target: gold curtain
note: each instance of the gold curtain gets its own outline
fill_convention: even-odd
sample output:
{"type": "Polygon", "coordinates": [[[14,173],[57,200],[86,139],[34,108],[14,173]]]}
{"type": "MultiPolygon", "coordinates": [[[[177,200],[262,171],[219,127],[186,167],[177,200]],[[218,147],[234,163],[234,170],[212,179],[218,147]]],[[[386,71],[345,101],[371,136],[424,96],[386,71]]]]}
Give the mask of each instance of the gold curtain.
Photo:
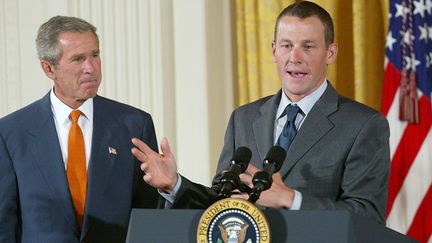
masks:
{"type": "MultiPolygon", "coordinates": [[[[335,39],[339,46],[339,51],[337,61],[331,65],[328,71],[328,78],[335,87],[341,94],[366,104],[378,110],[380,109],[384,63],[385,39],[388,22],[388,0],[315,0],[314,2],[320,5],[328,11],[333,18],[335,26],[335,39]]],[[[274,63],[271,58],[271,43],[273,39],[274,26],[277,15],[287,6],[296,0],[236,0],[235,4],[237,63],[236,101],[238,106],[247,103],[262,97],[273,94],[281,87],[274,63]]]]}

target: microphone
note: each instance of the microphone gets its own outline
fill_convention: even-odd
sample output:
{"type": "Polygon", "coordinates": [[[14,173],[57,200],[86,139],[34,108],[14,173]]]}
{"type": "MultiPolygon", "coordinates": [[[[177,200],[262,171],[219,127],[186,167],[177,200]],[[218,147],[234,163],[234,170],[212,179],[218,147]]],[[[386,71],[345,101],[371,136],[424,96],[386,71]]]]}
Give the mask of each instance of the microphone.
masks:
{"type": "Polygon", "coordinates": [[[220,182],[222,186],[220,191],[219,196],[226,198],[230,197],[233,190],[238,188],[240,183],[239,175],[245,171],[247,167],[252,156],[252,153],[250,149],[246,147],[239,147],[235,151],[230,163],[231,165],[229,170],[223,173],[222,178],[221,176],[220,182]]]}
{"type": "Polygon", "coordinates": [[[269,151],[266,156],[263,162],[263,170],[256,172],[252,180],[254,187],[252,191],[249,196],[249,202],[255,203],[258,199],[262,191],[269,189],[273,181],[272,179],[272,175],[280,170],[283,162],[286,156],[286,150],[279,146],[273,146],[269,151]]]}

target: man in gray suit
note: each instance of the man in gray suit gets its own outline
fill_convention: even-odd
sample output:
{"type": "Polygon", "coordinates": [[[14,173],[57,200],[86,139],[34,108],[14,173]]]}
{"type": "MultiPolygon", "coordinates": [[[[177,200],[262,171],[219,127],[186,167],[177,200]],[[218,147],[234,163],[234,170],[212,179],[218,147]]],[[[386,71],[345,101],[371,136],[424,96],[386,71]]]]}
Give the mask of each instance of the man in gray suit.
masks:
{"type": "MultiPolygon", "coordinates": [[[[223,171],[229,169],[231,159],[237,147],[246,146],[252,150],[251,163],[245,173],[239,176],[246,185],[252,187],[252,175],[262,167],[262,162],[270,148],[275,144],[280,144],[280,137],[289,119],[295,126],[290,136],[294,138],[286,148],[287,155],[280,171],[273,175],[273,182],[270,189],[263,192],[256,203],[265,207],[291,209],[336,209],[347,210],[368,216],[383,224],[385,220],[388,176],[389,172],[389,129],[387,120],[376,111],[364,105],[339,95],[326,78],[327,66],[335,61],[338,49],[334,39],[333,23],[331,17],[324,9],[312,2],[302,1],[289,6],[282,11],[276,21],[275,38],[272,44],[272,53],[283,88],[273,96],[266,97],[236,109],[231,116],[225,136],[225,143],[219,161],[212,188],[205,188],[177,175],[174,158],[165,139],[161,145],[163,156],[155,153],[139,140],[132,140],[137,147],[132,151],[142,163],[141,168],[146,174],[144,178],[147,183],[168,193],[165,197],[174,203],[172,207],[183,207],[204,208],[218,199],[216,195],[220,189],[220,179],[223,171]],[[284,111],[288,107],[296,107],[296,113],[290,117],[284,111]]],[[[247,195],[243,193],[240,197],[247,199],[247,195]]]]}

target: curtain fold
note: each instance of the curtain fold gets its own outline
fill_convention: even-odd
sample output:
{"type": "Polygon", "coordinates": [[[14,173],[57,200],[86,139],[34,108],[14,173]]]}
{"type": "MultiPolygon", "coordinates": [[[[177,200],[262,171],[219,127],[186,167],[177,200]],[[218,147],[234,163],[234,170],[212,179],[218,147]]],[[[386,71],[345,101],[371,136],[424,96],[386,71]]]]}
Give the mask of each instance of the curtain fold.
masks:
{"type": "MultiPolygon", "coordinates": [[[[388,0],[315,0],[314,2],[322,6],[332,15],[335,26],[335,39],[339,46],[338,60],[328,68],[328,78],[340,93],[379,110],[381,97],[384,61],[385,39],[388,22],[388,0]]],[[[274,26],[277,15],[287,6],[296,1],[268,0],[236,0],[235,8],[236,30],[236,46],[237,74],[235,87],[236,93],[236,105],[241,105],[275,93],[281,86],[271,54],[271,43],[273,39],[274,26]]]]}

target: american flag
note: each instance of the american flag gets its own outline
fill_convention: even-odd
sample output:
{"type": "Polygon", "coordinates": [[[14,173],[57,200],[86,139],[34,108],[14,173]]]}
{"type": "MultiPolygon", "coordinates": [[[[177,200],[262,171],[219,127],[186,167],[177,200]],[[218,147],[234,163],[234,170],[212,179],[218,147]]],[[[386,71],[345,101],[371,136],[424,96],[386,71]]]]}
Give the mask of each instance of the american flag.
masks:
{"type": "Polygon", "coordinates": [[[390,126],[391,171],[389,183],[389,190],[387,210],[387,226],[420,241],[432,243],[432,131],[431,127],[432,121],[432,105],[431,101],[432,79],[432,0],[390,0],[389,8],[389,31],[386,38],[386,50],[385,71],[382,104],[382,112],[387,116],[390,126]]]}

